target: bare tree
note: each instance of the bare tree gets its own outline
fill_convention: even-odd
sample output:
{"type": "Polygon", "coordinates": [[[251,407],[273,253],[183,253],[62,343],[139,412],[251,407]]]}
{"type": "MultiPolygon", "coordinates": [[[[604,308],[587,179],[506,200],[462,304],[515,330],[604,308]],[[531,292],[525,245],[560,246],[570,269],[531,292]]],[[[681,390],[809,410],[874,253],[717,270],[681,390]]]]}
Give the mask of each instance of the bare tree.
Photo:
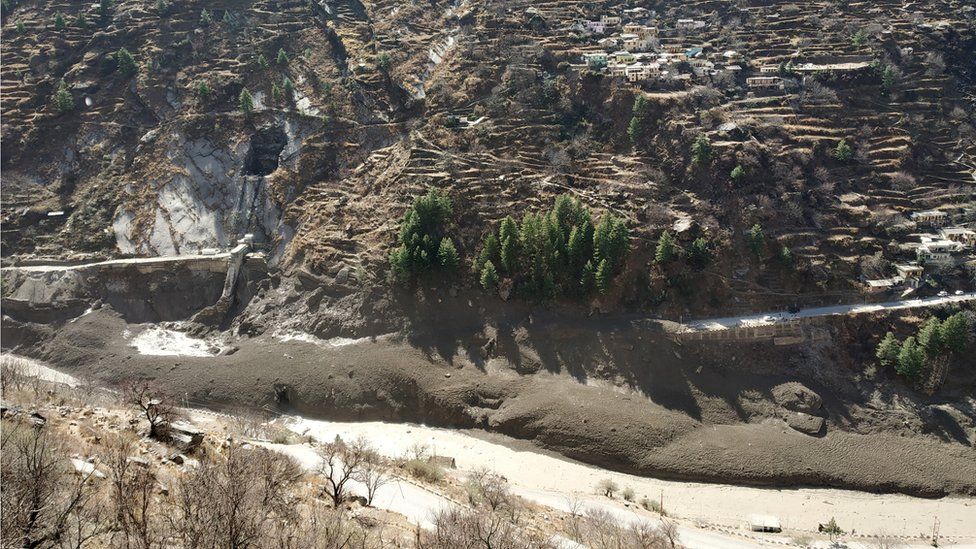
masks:
{"type": "Polygon", "coordinates": [[[361,445],[361,450],[363,455],[359,471],[355,474],[355,479],[363,484],[366,489],[366,497],[367,505],[372,505],[374,497],[379,489],[390,481],[389,471],[385,460],[363,437],[353,444],[361,445]]]}
{"type": "Polygon", "coordinates": [[[318,451],[321,461],[318,471],[326,480],[325,492],[332,500],[335,507],[339,506],[347,495],[347,484],[360,474],[368,447],[361,438],[349,446],[337,438],[336,442],[323,445],[318,451]]]}
{"type": "Polygon", "coordinates": [[[679,535],[677,522],[666,517],[662,517],[660,527],[659,525],[659,530],[672,549],[678,547],[679,535]]]}
{"type": "Polygon", "coordinates": [[[116,437],[106,444],[107,449],[103,457],[109,469],[109,477],[112,483],[111,498],[113,505],[115,528],[120,538],[113,544],[121,547],[137,549],[150,549],[163,546],[163,537],[158,526],[159,510],[153,496],[157,483],[156,474],[147,463],[144,467],[130,459],[134,452],[132,441],[116,437]]]}
{"type": "Polygon", "coordinates": [[[510,492],[505,479],[501,476],[485,468],[480,468],[472,471],[469,475],[467,486],[469,501],[473,504],[486,504],[491,511],[496,512],[503,509],[510,509],[514,507],[514,499],[510,492]]]}
{"type": "Polygon", "coordinates": [[[533,535],[521,529],[509,520],[492,513],[481,513],[454,508],[437,513],[433,518],[434,529],[429,531],[418,532],[415,549],[520,549],[526,547],[544,549],[555,548],[552,542],[539,536],[533,535]]]}
{"type": "Polygon", "coordinates": [[[15,431],[7,437],[0,456],[0,530],[4,546],[17,546],[27,548],[50,547],[64,542],[79,546],[101,532],[97,525],[98,516],[84,509],[95,492],[89,482],[95,471],[75,475],[71,470],[64,448],[47,429],[5,424],[3,429],[15,431]]]}
{"type": "Polygon", "coordinates": [[[130,383],[124,389],[125,398],[128,402],[137,407],[141,414],[149,423],[149,437],[157,439],[166,438],[168,424],[176,418],[175,409],[169,397],[147,380],[143,380],[130,383]]]}

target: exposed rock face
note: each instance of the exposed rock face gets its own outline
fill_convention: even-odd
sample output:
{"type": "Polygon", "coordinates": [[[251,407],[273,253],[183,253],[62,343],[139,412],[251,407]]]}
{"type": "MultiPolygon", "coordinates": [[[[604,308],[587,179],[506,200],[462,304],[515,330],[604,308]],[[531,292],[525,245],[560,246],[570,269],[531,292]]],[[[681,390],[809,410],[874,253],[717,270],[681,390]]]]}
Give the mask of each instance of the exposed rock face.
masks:
{"type": "Polygon", "coordinates": [[[275,126],[260,129],[249,141],[237,143],[219,143],[209,136],[190,137],[179,132],[157,139],[155,145],[165,147],[165,156],[172,166],[148,185],[127,185],[125,202],[117,211],[112,227],[121,252],[133,254],[167,255],[193,253],[205,248],[229,246],[240,234],[253,233],[259,241],[273,241],[281,226],[281,209],[269,192],[267,176],[279,167],[279,158],[286,146],[295,147],[293,135],[275,126]],[[155,192],[146,193],[146,187],[155,192]]]}
{"type": "Polygon", "coordinates": [[[777,386],[773,388],[772,393],[776,403],[786,409],[791,411],[814,415],[818,415],[822,413],[822,398],[816,393],[802,384],[797,382],[789,382],[777,386]]]}

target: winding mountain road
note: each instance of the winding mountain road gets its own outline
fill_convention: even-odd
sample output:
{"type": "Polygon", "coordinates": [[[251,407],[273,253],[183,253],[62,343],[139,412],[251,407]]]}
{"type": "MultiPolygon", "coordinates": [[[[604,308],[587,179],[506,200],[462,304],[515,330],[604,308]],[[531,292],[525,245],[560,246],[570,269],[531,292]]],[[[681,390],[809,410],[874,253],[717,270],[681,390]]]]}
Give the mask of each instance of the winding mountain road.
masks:
{"type": "Polygon", "coordinates": [[[713,331],[744,327],[751,327],[769,325],[784,321],[827,316],[859,314],[888,310],[931,307],[976,300],[976,292],[971,292],[958,295],[952,295],[941,297],[921,298],[875,303],[868,303],[846,304],[812,308],[801,310],[796,313],[778,312],[757,313],[746,315],[691,321],[684,323],[683,328],[690,331],[713,331]]]}

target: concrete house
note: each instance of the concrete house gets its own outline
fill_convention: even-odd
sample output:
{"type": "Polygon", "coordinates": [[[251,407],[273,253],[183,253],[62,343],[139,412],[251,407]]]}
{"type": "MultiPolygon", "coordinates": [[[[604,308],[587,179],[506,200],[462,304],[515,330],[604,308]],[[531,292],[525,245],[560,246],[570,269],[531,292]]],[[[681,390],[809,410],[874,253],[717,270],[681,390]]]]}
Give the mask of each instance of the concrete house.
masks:
{"type": "Polygon", "coordinates": [[[924,264],[946,264],[952,262],[954,254],[964,250],[965,246],[958,242],[946,239],[933,235],[921,235],[922,244],[918,247],[917,252],[918,259],[924,264]]]}
{"type": "Polygon", "coordinates": [[[976,246],[976,231],[961,227],[953,227],[951,228],[942,228],[939,234],[942,239],[948,240],[960,243],[965,246],[971,248],[976,246]]]}
{"type": "Polygon", "coordinates": [[[752,89],[783,89],[784,85],[782,79],[778,77],[764,76],[758,77],[750,77],[746,79],[747,86],[752,89]]]}
{"type": "Polygon", "coordinates": [[[615,27],[621,25],[621,17],[617,16],[609,15],[602,15],[600,21],[607,27],[615,27]]]}
{"type": "Polygon", "coordinates": [[[588,20],[584,22],[585,28],[590,32],[596,34],[604,34],[606,25],[601,21],[594,21],[588,20]]]}
{"type": "Polygon", "coordinates": [[[929,210],[925,211],[915,212],[909,217],[919,225],[926,225],[936,227],[940,227],[944,225],[948,222],[948,215],[946,212],[939,210],[929,210]]]}
{"type": "Polygon", "coordinates": [[[700,20],[686,19],[679,19],[676,23],[675,27],[679,30],[685,31],[692,30],[696,30],[705,28],[706,24],[705,22],[700,20]]]}
{"type": "Polygon", "coordinates": [[[608,55],[604,52],[594,52],[590,53],[586,53],[582,55],[582,60],[589,68],[600,68],[605,67],[608,63],[608,55]]]}

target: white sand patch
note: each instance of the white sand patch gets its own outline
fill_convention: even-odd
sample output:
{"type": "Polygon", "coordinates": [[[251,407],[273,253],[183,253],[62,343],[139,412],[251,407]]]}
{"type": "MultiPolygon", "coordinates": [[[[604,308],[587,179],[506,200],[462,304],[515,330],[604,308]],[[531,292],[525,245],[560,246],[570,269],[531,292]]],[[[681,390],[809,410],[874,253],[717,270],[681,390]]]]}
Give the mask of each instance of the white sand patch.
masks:
{"type": "Polygon", "coordinates": [[[220,352],[220,346],[214,342],[202,339],[194,338],[182,332],[157,326],[153,326],[144,330],[130,340],[130,346],[136,348],[140,354],[158,356],[180,356],[203,357],[214,356],[220,352]]]}
{"type": "Polygon", "coordinates": [[[47,366],[40,362],[32,359],[11,354],[3,354],[4,366],[9,366],[14,368],[23,375],[31,377],[35,377],[48,382],[57,383],[73,387],[80,385],[80,381],[71,375],[65,374],[47,366]]]}
{"type": "MultiPolygon", "coordinates": [[[[631,487],[637,498],[662,499],[669,515],[700,522],[742,529],[753,514],[775,515],[787,529],[816,532],[818,525],[836,516],[844,529],[862,534],[901,536],[917,536],[938,517],[941,535],[959,543],[976,543],[976,529],[972,520],[976,499],[961,497],[927,499],[895,494],[877,494],[835,489],[801,488],[785,490],[714,484],[674,482],[613,472],[559,457],[484,440],[460,431],[407,424],[326,422],[291,417],[285,423],[292,431],[323,441],[333,441],[337,435],[346,441],[364,435],[383,454],[397,458],[416,445],[425,445],[434,454],[452,457],[462,471],[486,466],[507,478],[516,494],[551,506],[574,499],[617,506],[619,513],[655,521],[657,516],[637,508],[595,497],[594,488],[601,479],[611,478],[622,488],[631,487]]],[[[702,538],[700,546],[711,545],[702,538]]]]}
{"type": "Polygon", "coordinates": [[[286,331],[282,332],[274,332],[273,337],[283,342],[297,341],[314,344],[323,347],[336,348],[365,343],[372,341],[373,339],[368,337],[360,338],[354,338],[336,337],[328,339],[322,339],[308,333],[297,331],[286,331]]]}

